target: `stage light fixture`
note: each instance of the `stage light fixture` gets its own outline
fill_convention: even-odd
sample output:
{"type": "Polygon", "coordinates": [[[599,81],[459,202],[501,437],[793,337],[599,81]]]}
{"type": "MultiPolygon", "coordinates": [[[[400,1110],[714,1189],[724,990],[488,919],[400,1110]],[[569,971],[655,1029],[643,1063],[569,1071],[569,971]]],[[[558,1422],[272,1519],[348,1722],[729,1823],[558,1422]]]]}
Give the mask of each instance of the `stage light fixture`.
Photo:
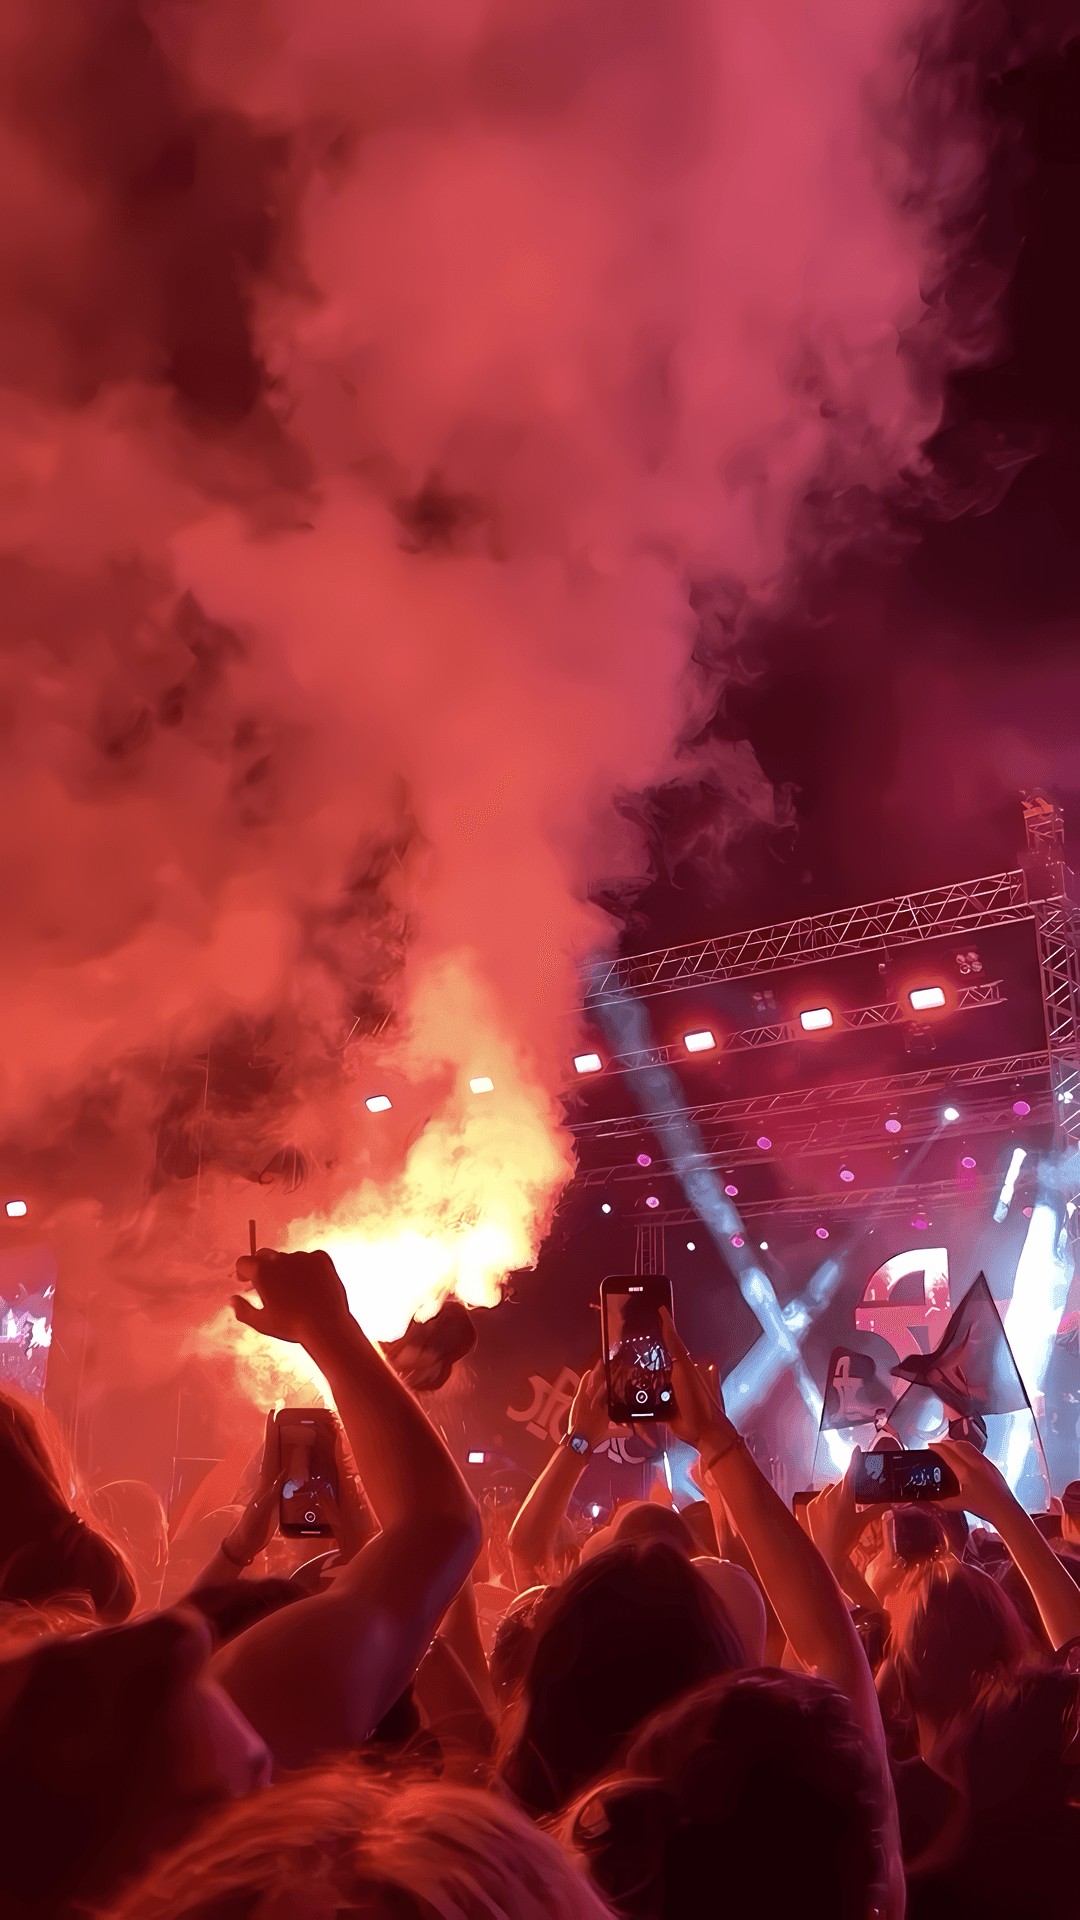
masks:
{"type": "Polygon", "coordinates": [[[709,1030],[700,1030],[683,1035],[684,1044],[688,1052],[694,1053],[709,1050],[716,1046],[716,1040],[714,1034],[709,1030]]]}
{"type": "Polygon", "coordinates": [[[493,1091],[493,1082],[489,1077],[481,1076],[470,1080],[470,1089],[475,1094],[488,1093],[493,1091]]]}
{"type": "Polygon", "coordinates": [[[646,1206],[650,1208],[657,1208],[660,1204],[659,1197],[650,1195],[646,1197],[646,1206]]]}
{"type": "Polygon", "coordinates": [[[939,986],[929,986],[910,990],[908,997],[912,1010],[919,1011],[942,1007],[947,1003],[944,989],[939,986]]]}
{"type": "Polygon", "coordinates": [[[724,1190],[726,1195],[732,1198],[737,1197],[739,1190],[737,1186],[733,1184],[727,1184],[724,1190]]]}
{"type": "Polygon", "coordinates": [[[823,1007],[804,1011],[799,1015],[800,1024],[805,1031],[817,1031],[831,1028],[834,1023],[834,1016],[830,1009],[823,1007]]]}
{"type": "Polygon", "coordinates": [[[763,1151],[771,1150],[772,1142],[769,1137],[763,1135],[757,1138],[756,1144],[758,1148],[763,1151]]]}
{"type": "Polygon", "coordinates": [[[744,1246],[745,1242],[743,1236],[737,1234],[731,1235],[731,1243],[733,1247],[740,1248],[744,1246]]]}
{"type": "Polygon", "coordinates": [[[972,949],[956,953],[956,965],[961,975],[979,974],[983,972],[983,964],[977,950],[972,949]]]}
{"type": "Polygon", "coordinates": [[[6,1203],[5,1211],[8,1218],[24,1217],[27,1213],[27,1203],[22,1200],[11,1200],[6,1203]]]}
{"type": "Polygon", "coordinates": [[[1028,1205],[1023,1208],[1022,1210],[1023,1218],[1030,1219],[1033,1212],[1032,1206],[1028,1205]]]}
{"type": "Polygon", "coordinates": [[[696,1250],[696,1243],[689,1241],[686,1244],[687,1250],[692,1252],[696,1250]]]}
{"type": "Polygon", "coordinates": [[[768,1251],[768,1243],[763,1241],[759,1245],[761,1251],[768,1251]]]}
{"type": "Polygon", "coordinates": [[[599,1054],[592,1052],[574,1056],[573,1062],[576,1072],[580,1075],[585,1075],[601,1071],[603,1063],[599,1054]]]}
{"type": "Polygon", "coordinates": [[[602,1203],[601,1208],[602,1213],[606,1214],[610,1214],[612,1210],[610,1203],[602,1203]]]}
{"type": "Polygon", "coordinates": [[[942,1118],[945,1123],[951,1123],[960,1119],[960,1113],[958,1109],[953,1106],[946,1106],[943,1111],[942,1118]]]}
{"type": "Polygon", "coordinates": [[[386,1095],[369,1096],[365,1101],[365,1105],[370,1112],[375,1113],[389,1110],[393,1104],[386,1095]]]}
{"type": "Polygon", "coordinates": [[[1023,1100],[1019,1100],[1013,1103],[1012,1111],[1018,1116],[1025,1117],[1031,1113],[1030,1104],[1023,1100]]]}
{"type": "Polygon", "coordinates": [[[960,1165],[967,1170],[971,1170],[976,1168],[977,1162],[973,1156],[966,1155],[961,1158],[960,1165]]]}
{"type": "Polygon", "coordinates": [[[829,1233],[827,1229],[823,1227],[818,1227],[816,1230],[816,1237],[822,1240],[829,1238],[829,1233]]]}
{"type": "Polygon", "coordinates": [[[929,1223],[926,1217],[922,1213],[917,1213],[911,1220],[911,1226],[915,1229],[921,1231],[927,1230],[929,1223]]]}
{"type": "Polygon", "coordinates": [[[648,1167],[652,1163],[650,1154],[644,1153],[640,1153],[637,1157],[637,1164],[642,1167],[648,1167]]]}
{"type": "Polygon", "coordinates": [[[899,1118],[895,1115],[890,1115],[885,1121],[884,1125],[887,1132],[894,1135],[900,1132],[902,1124],[899,1118]]]}
{"type": "Polygon", "coordinates": [[[846,1167],[840,1169],[839,1177],[842,1182],[849,1184],[854,1182],[855,1178],[854,1172],[846,1167]]]}
{"type": "Polygon", "coordinates": [[[474,1450],[469,1450],[467,1457],[468,1464],[473,1465],[483,1464],[486,1458],[484,1451],[474,1450]]]}

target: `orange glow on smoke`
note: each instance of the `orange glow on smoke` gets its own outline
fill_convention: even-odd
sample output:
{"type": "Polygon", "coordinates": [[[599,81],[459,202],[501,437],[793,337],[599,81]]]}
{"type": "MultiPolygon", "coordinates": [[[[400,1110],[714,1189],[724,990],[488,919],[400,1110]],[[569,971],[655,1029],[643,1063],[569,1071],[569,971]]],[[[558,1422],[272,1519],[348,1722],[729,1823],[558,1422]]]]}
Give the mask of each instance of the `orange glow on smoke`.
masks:
{"type": "Polygon", "coordinates": [[[776,818],[776,797],[745,745],[699,740],[732,639],[717,616],[707,672],[695,664],[695,582],[730,609],[783,597],[807,488],[832,496],[840,517],[916,470],[940,408],[934,374],[980,344],[927,332],[917,379],[908,345],[944,259],[944,234],[985,160],[959,90],[940,89],[936,143],[915,177],[904,145],[917,33],[935,11],[909,0],[647,4],[386,0],[205,0],[110,28],[95,9],[13,9],[2,30],[12,90],[0,100],[0,267],[13,294],[0,327],[0,553],[10,650],[0,671],[2,860],[4,990],[0,998],[0,1098],[21,1141],[57,1168],[52,1230],[110,1318],[100,1378],[167,1379],[182,1337],[240,1354],[244,1389],[264,1396],[269,1376],[218,1314],[253,1211],[263,1244],[328,1246],[368,1331],[391,1336],[453,1288],[470,1304],[494,1303],[506,1272],[533,1260],[573,1161],[557,1100],[576,1043],[574,961],[613,938],[588,884],[641,869],[644,850],[610,800],[683,768],[723,790],[714,863],[747,823],[776,818]],[[250,1186],[286,1146],[304,1156],[304,1188],[250,1186]],[[243,1034],[242,1068],[216,1092],[215,1062],[243,1034]],[[228,384],[245,340],[252,370],[246,398],[228,384]]]}

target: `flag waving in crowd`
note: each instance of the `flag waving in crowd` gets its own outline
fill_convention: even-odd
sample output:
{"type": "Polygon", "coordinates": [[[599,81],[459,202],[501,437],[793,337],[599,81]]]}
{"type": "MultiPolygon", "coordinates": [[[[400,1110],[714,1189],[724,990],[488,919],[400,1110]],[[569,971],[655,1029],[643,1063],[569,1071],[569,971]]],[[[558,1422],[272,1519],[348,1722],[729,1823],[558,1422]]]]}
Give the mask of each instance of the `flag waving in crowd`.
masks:
{"type": "Polygon", "coordinates": [[[1029,1400],[984,1274],[980,1273],[949,1322],[939,1347],[928,1355],[913,1353],[891,1368],[893,1375],[934,1392],[954,1418],[972,1421],[978,1416],[1016,1412],[1029,1407],[1029,1400]]]}

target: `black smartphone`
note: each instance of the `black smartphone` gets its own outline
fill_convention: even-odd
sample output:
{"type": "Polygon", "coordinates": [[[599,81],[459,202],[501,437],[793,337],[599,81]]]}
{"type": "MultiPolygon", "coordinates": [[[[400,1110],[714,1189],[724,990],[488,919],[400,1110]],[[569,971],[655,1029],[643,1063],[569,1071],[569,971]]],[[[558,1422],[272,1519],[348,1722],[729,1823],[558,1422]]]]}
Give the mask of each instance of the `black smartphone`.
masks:
{"type": "Polygon", "coordinates": [[[666,1419],[677,1411],[672,1381],[672,1362],[663,1340],[659,1308],[672,1309],[672,1291],[669,1279],[657,1275],[609,1276],[601,1282],[600,1294],[609,1415],[613,1422],[624,1424],[639,1420],[666,1419]]]}
{"type": "Polygon", "coordinates": [[[887,1504],[920,1501],[934,1501],[959,1496],[959,1482],[949,1466],[931,1450],[893,1450],[865,1453],[857,1448],[853,1487],[856,1505],[887,1504]]]}
{"type": "Polygon", "coordinates": [[[336,1505],[338,1498],[335,1424],[329,1412],[321,1407],[279,1410],[276,1420],[279,1443],[279,1470],[288,1473],[280,1495],[280,1533],[289,1538],[331,1536],[334,1530],[322,1497],[325,1491],[336,1505]]]}

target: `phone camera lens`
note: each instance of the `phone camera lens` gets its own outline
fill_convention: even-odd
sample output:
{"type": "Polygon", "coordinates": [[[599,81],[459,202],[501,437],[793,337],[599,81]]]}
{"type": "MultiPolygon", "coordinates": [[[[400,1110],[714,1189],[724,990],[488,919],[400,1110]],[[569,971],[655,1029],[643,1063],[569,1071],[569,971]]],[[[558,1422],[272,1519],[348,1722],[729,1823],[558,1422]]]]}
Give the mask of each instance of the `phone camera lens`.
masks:
{"type": "Polygon", "coordinates": [[[635,1397],[637,1405],[643,1405],[647,1403],[649,1397],[647,1391],[639,1389],[636,1393],[635,1397]]]}
{"type": "Polygon", "coordinates": [[[307,1511],[304,1516],[305,1522],[309,1524],[313,1524],[316,1522],[317,1516],[314,1511],[307,1511]]]}

